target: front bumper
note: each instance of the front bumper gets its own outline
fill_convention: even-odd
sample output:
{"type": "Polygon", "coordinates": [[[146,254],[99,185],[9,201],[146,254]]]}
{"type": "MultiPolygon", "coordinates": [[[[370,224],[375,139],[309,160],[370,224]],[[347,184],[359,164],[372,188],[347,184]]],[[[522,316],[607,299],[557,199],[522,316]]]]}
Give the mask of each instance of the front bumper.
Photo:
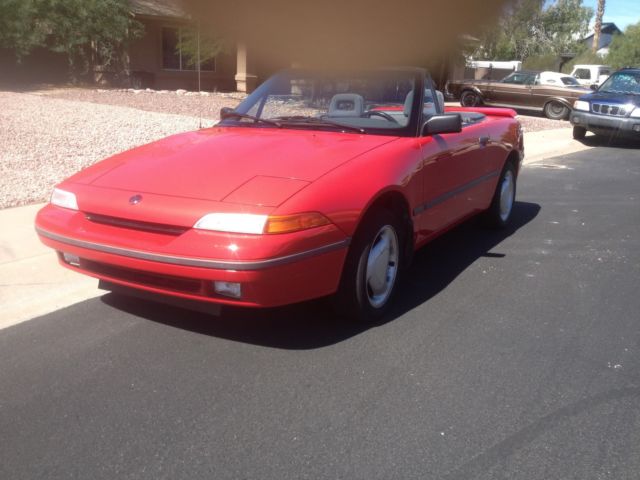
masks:
{"type": "Polygon", "coordinates": [[[614,135],[635,138],[640,138],[640,118],[619,117],[596,114],[588,112],[573,110],[569,119],[572,125],[582,127],[589,131],[599,134],[609,135],[613,133],[614,135]]]}
{"type": "Polygon", "coordinates": [[[42,242],[57,251],[60,263],[67,268],[110,282],[127,287],[165,295],[200,301],[250,307],[271,307],[298,302],[331,294],[337,290],[350,239],[336,227],[331,225],[289,234],[261,236],[198,231],[191,229],[180,235],[172,236],[93,223],[81,212],[72,211],[48,205],[39,212],[36,221],[36,230],[42,242]],[[242,295],[239,299],[216,294],[213,286],[214,281],[241,283],[242,295]],[[70,263],[64,260],[63,252],[79,257],[79,262],[70,263]]]}

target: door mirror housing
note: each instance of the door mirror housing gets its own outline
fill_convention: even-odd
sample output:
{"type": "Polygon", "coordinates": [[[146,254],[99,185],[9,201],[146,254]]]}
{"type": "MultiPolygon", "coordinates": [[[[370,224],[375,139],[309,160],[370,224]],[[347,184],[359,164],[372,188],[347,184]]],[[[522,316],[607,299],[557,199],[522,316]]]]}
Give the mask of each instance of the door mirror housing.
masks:
{"type": "Polygon", "coordinates": [[[457,133],[462,131],[462,119],[459,113],[453,114],[435,115],[428,119],[423,125],[421,133],[422,136],[449,133],[457,133]]]}
{"type": "Polygon", "coordinates": [[[222,107],[220,111],[220,120],[224,120],[226,116],[230,113],[234,111],[234,108],[228,107],[222,107]]]}

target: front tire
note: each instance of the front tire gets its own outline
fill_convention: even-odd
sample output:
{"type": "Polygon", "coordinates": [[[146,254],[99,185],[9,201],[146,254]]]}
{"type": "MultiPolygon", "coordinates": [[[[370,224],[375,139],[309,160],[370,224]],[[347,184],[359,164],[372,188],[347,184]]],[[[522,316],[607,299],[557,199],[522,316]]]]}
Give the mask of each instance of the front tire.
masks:
{"type": "Polygon", "coordinates": [[[402,225],[398,218],[390,211],[385,209],[375,211],[367,217],[355,237],[346,259],[339,289],[334,298],[334,307],[338,313],[360,321],[371,322],[381,318],[388,310],[399,280],[403,255],[402,247],[404,243],[402,225]]]}
{"type": "Polygon", "coordinates": [[[585,128],[578,126],[574,126],[573,129],[573,138],[576,140],[582,140],[585,138],[587,131],[585,128]]]}
{"type": "Polygon", "coordinates": [[[494,228],[503,228],[507,226],[511,220],[513,212],[513,207],[515,203],[516,187],[517,177],[514,165],[509,161],[507,161],[499,180],[490,206],[485,215],[487,225],[494,228]]]}
{"type": "Polygon", "coordinates": [[[567,118],[570,112],[568,108],[564,105],[560,103],[555,101],[551,101],[545,105],[544,109],[544,113],[547,118],[555,120],[563,120],[567,118]]]}

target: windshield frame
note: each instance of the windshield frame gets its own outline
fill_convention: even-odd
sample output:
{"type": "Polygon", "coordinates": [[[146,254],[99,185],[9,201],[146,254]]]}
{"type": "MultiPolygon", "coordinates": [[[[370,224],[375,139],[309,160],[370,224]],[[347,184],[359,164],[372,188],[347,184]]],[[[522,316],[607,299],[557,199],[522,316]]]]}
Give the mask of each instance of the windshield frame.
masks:
{"type": "Polygon", "coordinates": [[[410,118],[406,126],[397,128],[388,128],[362,127],[360,132],[355,130],[346,122],[344,131],[335,126],[318,124],[296,124],[278,120],[281,126],[277,127],[264,123],[241,121],[241,119],[228,118],[220,121],[218,125],[226,127],[272,128],[336,132],[337,131],[356,135],[363,134],[403,137],[415,137],[419,134],[422,117],[422,110],[421,106],[423,102],[425,85],[432,92],[432,98],[436,98],[433,83],[425,69],[405,67],[387,68],[352,70],[330,72],[310,69],[287,69],[277,73],[264,82],[234,109],[235,113],[246,114],[257,104],[264,101],[273,83],[278,81],[287,76],[331,77],[329,76],[387,73],[399,72],[413,77],[414,91],[420,94],[414,95],[410,118]]]}

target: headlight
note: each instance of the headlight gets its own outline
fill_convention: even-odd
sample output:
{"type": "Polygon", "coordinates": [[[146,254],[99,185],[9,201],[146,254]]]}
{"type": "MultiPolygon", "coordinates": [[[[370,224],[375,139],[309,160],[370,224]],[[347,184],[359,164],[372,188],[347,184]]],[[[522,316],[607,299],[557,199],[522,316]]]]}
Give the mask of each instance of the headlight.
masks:
{"type": "Polygon", "coordinates": [[[216,213],[207,214],[195,223],[193,228],[198,229],[234,233],[257,234],[275,234],[290,233],[330,224],[331,222],[322,214],[315,212],[311,212],[289,215],[273,216],[250,214],[216,213]]]}
{"type": "Polygon", "coordinates": [[[58,188],[54,188],[53,192],[50,199],[50,203],[57,206],[73,210],[79,210],[77,199],[74,193],[63,190],[58,188]]]}
{"type": "Polygon", "coordinates": [[[590,110],[589,103],[590,102],[579,100],[578,100],[574,102],[574,108],[575,110],[586,111],[588,112],[590,110]]]}
{"type": "Polygon", "coordinates": [[[636,118],[640,118],[640,107],[637,107],[631,112],[630,117],[636,118]]]}
{"type": "Polygon", "coordinates": [[[267,220],[267,215],[245,214],[223,213],[212,213],[204,216],[193,225],[195,229],[209,230],[214,231],[236,233],[259,234],[263,233],[264,227],[267,220]]]}

